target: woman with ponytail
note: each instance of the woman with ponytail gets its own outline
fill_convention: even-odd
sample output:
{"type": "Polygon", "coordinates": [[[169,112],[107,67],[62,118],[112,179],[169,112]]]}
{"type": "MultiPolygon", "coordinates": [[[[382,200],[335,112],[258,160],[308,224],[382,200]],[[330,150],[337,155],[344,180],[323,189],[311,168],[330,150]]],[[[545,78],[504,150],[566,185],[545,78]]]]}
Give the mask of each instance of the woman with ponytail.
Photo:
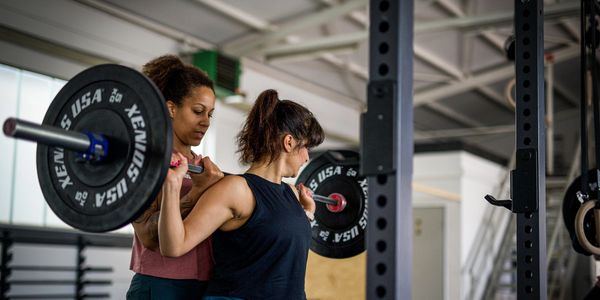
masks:
{"type": "Polygon", "coordinates": [[[304,284],[307,257],[311,238],[310,220],[313,216],[315,205],[309,190],[300,184],[297,189],[281,181],[283,177],[296,177],[301,166],[308,161],[308,149],[322,143],[324,136],[323,130],[311,112],[304,107],[290,100],[280,100],[275,90],[267,90],[260,94],[249,114],[241,131],[238,135],[238,150],[241,162],[250,166],[244,174],[225,177],[205,191],[186,219],[181,217],[175,197],[187,168],[187,157],[179,154],[173,155],[172,159],[180,161],[179,167],[169,170],[165,184],[159,222],[160,251],[163,255],[173,257],[181,256],[212,235],[215,268],[204,299],[305,299],[304,284]]]}
{"type": "MultiPolygon", "coordinates": [[[[151,79],[162,93],[172,121],[173,139],[173,153],[184,158],[191,163],[204,165],[205,171],[201,174],[186,173],[181,175],[181,181],[178,189],[170,194],[174,199],[167,199],[177,205],[177,212],[183,219],[187,216],[202,194],[207,188],[223,177],[222,173],[209,159],[193,152],[190,147],[199,145],[209,127],[215,104],[215,96],[212,82],[205,73],[193,66],[185,64],[176,56],[166,55],[152,60],[143,66],[143,73],[151,79]]],[[[158,220],[165,184],[161,193],[147,211],[137,220],[132,223],[135,232],[130,267],[135,273],[126,297],[131,300],[143,299],[197,299],[204,293],[213,265],[210,238],[196,245],[177,258],[164,257],[159,253],[158,220]]]]}

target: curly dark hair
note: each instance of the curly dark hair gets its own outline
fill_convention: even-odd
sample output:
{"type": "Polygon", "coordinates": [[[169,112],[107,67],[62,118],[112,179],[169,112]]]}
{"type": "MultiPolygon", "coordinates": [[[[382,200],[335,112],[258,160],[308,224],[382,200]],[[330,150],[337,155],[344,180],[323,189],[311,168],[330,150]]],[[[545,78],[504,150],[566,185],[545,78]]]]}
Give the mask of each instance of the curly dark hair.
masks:
{"type": "Polygon", "coordinates": [[[184,97],[188,95],[192,88],[205,86],[214,91],[214,85],[212,81],[205,72],[192,65],[183,63],[180,58],[174,55],[166,55],[155,58],[144,65],[142,71],[147,76],[153,81],[162,93],[165,99],[172,101],[178,105],[182,103],[184,97]]]}

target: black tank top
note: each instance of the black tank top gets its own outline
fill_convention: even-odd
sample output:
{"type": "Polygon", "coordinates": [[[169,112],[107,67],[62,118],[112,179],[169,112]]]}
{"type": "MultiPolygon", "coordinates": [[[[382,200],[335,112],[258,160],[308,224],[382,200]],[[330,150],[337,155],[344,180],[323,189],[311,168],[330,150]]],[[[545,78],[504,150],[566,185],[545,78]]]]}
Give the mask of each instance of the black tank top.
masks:
{"type": "Polygon", "coordinates": [[[311,240],[311,230],[309,222],[291,187],[284,183],[276,184],[254,174],[243,174],[256,200],[256,206],[248,221],[238,229],[227,232],[217,230],[213,235],[213,253],[215,261],[214,275],[209,284],[207,295],[236,297],[249,300],[260,299],[306,299],[304,290],[306,266],[308,251],[311,240]]]}

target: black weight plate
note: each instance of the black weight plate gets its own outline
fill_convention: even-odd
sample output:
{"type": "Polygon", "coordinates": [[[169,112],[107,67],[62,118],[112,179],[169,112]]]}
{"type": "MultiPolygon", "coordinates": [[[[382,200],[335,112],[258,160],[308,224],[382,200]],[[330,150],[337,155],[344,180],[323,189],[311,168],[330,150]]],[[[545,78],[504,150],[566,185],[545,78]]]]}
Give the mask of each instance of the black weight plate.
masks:
{"type": "Polygon", "coordinates": [[[86,131],[104,135],[109,139],[108,158],[99,162],[88,162],[81,159],[78,153],[60,148],[38,144],[37,153],[38,178],[44,196],[50,207],[59,218],[71,226],[88,232],[103,232],[117,229],[129,223],[137,217],[152,203],[159,191],[169,166],[172,143],[171,124],[162,95],[152,82],[142,74],[124,66],[108,64],[90,68],[76,75],[57,94],[46,113],[43,123],[69,130],[86,131]]]}
{"type": "Polygon", "coordinates": [[[329,196],[335,193],[340,194],[346,199],[346,207],[340,212],[330,212],[324,203],[316,202],[315,220],[311,222],[312,234],[311,250],[320,255],[332,258],[345,258],[354,256],[361,253],[365,250],[365,233],[367,222],[367,179],[359,175],[359,156],[357,152],[345,150],[338,151],[328,151],[311,160],[298,177],[297,183],[302,183],[316,194],[324,196],[329,196]]]}
{"type": "MultiPolygon", "coordinates": [[[[565,194],[562,207],[563,217],[564,224],[568,231],[571,239],[574,250],[579,253],[586,255],[592,255],[587,251],[579,244],[575,231],[575,221],[577,212],[581,206],[581,202],[577,199],[577,192],[581,190],[581,177],[577,177],[569,186],[565,194]]],[[[596,238],[593,213],[588,213],[584,219],[584,231],[588,240],[594,245],[598,245],[596,238]]],[[[589,196],[590,200],[597,199],[597,190],[596,183],[597,174],[596,169],[593,169],[588,172],[588,190],[586,191],[589,196]]]]}

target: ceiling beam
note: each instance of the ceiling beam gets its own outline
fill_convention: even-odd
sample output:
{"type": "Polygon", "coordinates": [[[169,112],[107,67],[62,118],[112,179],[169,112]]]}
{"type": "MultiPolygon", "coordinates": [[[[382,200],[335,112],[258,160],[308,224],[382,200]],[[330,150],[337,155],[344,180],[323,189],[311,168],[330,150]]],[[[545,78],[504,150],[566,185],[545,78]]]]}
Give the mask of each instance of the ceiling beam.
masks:
{"type": "Polygon", "coordinates": [[[561,81],[555,80],[553,84],[554,84],[554,91],[556,92],[560,95],[570,104],[576,107],[578,107],[580,102],[580,98],[578,94],[576,94],[565,86],[561,81]]]}
{"type": "MultiPolygon", "coordinates": [[[[507,125],[488,126],[484,126],[469,128],[446,129],[436,130],[415,130],[415,141],[431,140],[433,139],[438,140],[442,140],[470,137],[492,135],[514,133],[515,128],[515,124],[505,124],[507,125]]],[[[578,116],[579,110],[577,109],[567,109],[556,113],[555,116],[555,121],[563,121],[567,119],[571,119],[578,116]]]]}
{"type": "Polygon", "coordinates": [[[97,0],[75,0],[75,1],[126,21],[167,37],[183,44],[187,44],[197,48],[208,49],[214,49],[214,45],[196,37],[160,23],[153,21],[134,13],[130,12],[112,4],[97,0]]]}
{"type": "Polygon", "coordinates": [[[220,13],[228,16],[244,25],[249,26],[255,29],[262,31],[269,31],[271,32],[276,30],[276,27],[263,20],[252,15],[243,10],[219,0],[193,0],[196,2],[207,6],[216,11],[220,13]]]}
{"type": "Polygon", "coordinates": [[[514,111],[514,107],[509,103],[505,96],[497,92],[488,86],[481,86],[476,89],[476,93],[477,92],[484,96],[488,99],[501,106],[506,108],[507,110],[512,112],[514,111]]]}
{"type": "Polygon", "coordinates": [[[575,42],[579,43],[580,41],[580,35],[579,28],[578,28],[571,23],[566,19],[561,19],[559,23],[560,27],[564,29],[575,42]]]}
{"type": "Polygon", "coordinates": [[[434,54],[425,47],[421,46],[414,42],[414,56],[419,59],[439,70],[457,79],[464,79],[464,74],[460,69],[453,65],[448,62],[448,60],[438,56],[434,54]]]}
{"type": "MultiPolygon", "coordinates": [[[[352,73],[362,79],[368,80],[368,71],[365,67],[352,63],[342,63],[342,60],[322,53],[325,52],[341,51],[358,47],[358,44],[368,39],[368,31],[358,31],[353,33],[341,34],[290,44],[280,45],[276,45],[259,50],[257,53],[264,55],[268,61],[278,61],[287,60],[298,61],[306,58],[306,60],[320,58],[338,67],[349,68],[352,73]]],[[[422,46],[416,45],[414,47],[415,57],[437,69],[457,79],[461,79],[464,77],[461,71],[443,59],[435,55],[422,46]]],[[[434,82],[444,82],[450,80],[448,77],[438,78],[434,82]]],[[[431,81],[431,76],[428,77],[415,74],[415,78],[430,78],[424,80],[431,81]]],[[[356,14],[360,21],[360,12],[356,14]]]]}
{"type": "MultiPolygon", "coordinates": [[[[318,58],[335,66],[349,71],[360,78],[368,80],[368,72],[365,67],[341,59],[331,53],[331,50],[336,50],[353,47],[368,38],[368,31],[359,31],[348,34],[342,34],[313,40],[296,44],[289,44],[280,46],[266,47],[258,52],[262,54],[269,60],[276,60],[286,59],[286,56],[291,56],[287,59],[311,59],[318,58]]],[[[461,80],[464,84],[464,75],[461,70],[449,64],[444,60],[427,51],[423,48],[415,44],[415,57],[420,59],[456,79],[461,80]]],[[[430,109],[461,124],[469,126],[480,126],[480,123],[474,123],[471,119],[456,111],[443,105],[437,104],[427,104],[430,109]]],[[[252,20],[248,25],[256,29],[265,31],[268,28],[276,31],[264,33],[265,36],[284,38],[290,31],[286,31],[284,34],[280,33],[281,28],[263,21],[255,17],[244,16],[242,20],[252,20]]],[[[464,17],[468,22],[463,23],[464,26],[476,26],[480,19],[464,17]]],[[[235,19],[238,13],[227,13],[222,4],[219,11],[235,19]]],[[[195,0],[208,5],[215,1],[211,0],[195,0]]],[[[550,9],[550,14],[565,8],[561,6],[560,9],[550,9]]],[[[453,11],[460,12],[459,8],[455,7],[453,11]]],[[[366,18],[356,17],[360,20],[366,21],[366,18]]],[[[361,14],[361,12],[354,12],[355,16],[361,14]]],[[[510,74],[515,73],[511,67],[510,74]]],[[[482,92],[489,97],[490,93],[482,92]]],[[[483,85],[473,87],[479,89],[483,85]]],[[[491,36],[486,38],[494,41],[491,36]]],[[[423,94],[425,100],[428,95],[423,94]]],[[[433,27],[424,26],[425,29],[433,27]]],[[[506,76],[504,72],[500,76],[506,76]]],[[[506,14],[501,14],[501,16],[506,16],[506,14]]],[[[356,18],[353,14],[352,19],[356,18]]],[[[435,22],[430,23],[440,24],[435,22]]]]}
{"type": "Polygon", "coordinates": [[[234,42],[223,46],[224,49],[229,53],[240,56],[243,56],[253,52],[262,47],[275,43],[289,35],[307,28],[313,27],[330,22],[335,18],[346,15],[355,10],[368,6],[368,0],[351,0],[342,4],[328,8],[322,10],[282,25],[278,27],[276,31],[262,33],[259,37],[254,37],[250,40],[234,42]]]}
{"type": "Polygon", "coordinates": [[[483,31],[479,33],[479,35],[484,38],[486,42],[499,52],[504,56],[506,55],[505,53],[504,44],[506,39],[503,37],[499,36],[499,35],[489,31],[483,31]]]}
{"type": "Polygon", "coordinates": [[[354,33],[336,35],[319,38],[292,44],[276,45],[260,50],[256,53],[264,55],[267,59],[275,56],[279,57],[287,55],[292,55],[304,53],[310,53],[327,51],[341,49],[348,49],[346,48],[356,49],[361,42],[365,41],[368,37],[368,32],[352,32],[354,33]]]}
{"type": "MultiPolygon", "coordinates": [[[[514,15],[514,11],[506,11],[504,12],[491,13],[485,15],[467,16],[443,19],[438,21],[424,22],[415,24],[414,29],[415,33],[445,31],[451,28],[454,28],[466,30],[472,29],[481,30],[482,27],[495,27],[505,25],[509,25],[513,23],[514,15]]],[[[547,20],[553,18],[563,17],[569,15],[576,15],[579,11],[579,2],[575,1],[571,2],[568,2],[546,6],[544,9],[544,19],[547,20]]]]}
{"type": "MultiPolygon", "coordinates": [[[[287,59],[310,59],[319,58],[324,61],[353,74],[364,80],[368,80],[368,70],[364,67],[352,62],[345,61],[331,53],[331,50],[343,49],[345,47],[354,47],[368,39],[368,31],[360,31],[348,34],[343,34],[316,39],[304,42],[300,42],[299,38],[294,37],[297,43],[278,46],[268,47],[258,51],[259,54],[263,54],[268,61],[287,59]],[[302,58],[298,55],[304,55],[302,58]]],[[[415,46],[415,53],[416,57],[455,78],[462,79],[463,75],[459,70],[442,59],[429,52],[422,47],[415,46]]],[[[482,124],[474,121],[470,118],[459,112],[444,105],[435,103],[429,106],[429,109],[464,126],[481,126],[482,124]]],[[[348,17],[367,27],[369,19],[361,17],[365,13],[356,11],[348,17]]],[[[278,30],[276,26],[269,24],[260,23],[263,28],[268,27],[278,30]]],[[[450,79],[444,77],[442,81],[447,81],[450,79]]],[[[419,73],[413,75],[419,79],[419,73]]],[[[231,17],[235,17],[236,13],[232,15],[226,14],[231,17]]],[[[255,29],[261,30],[261,28],[254,26],[255,29]]]]}
{"type": "MultiPolygon", "coordinates": [[[[281,55],[273,55],[267,59],[271,62],[295,61],[319,59],[329,64],[348,71],[361,79],[368,80],[368,70],[358,64],[350,62],[345,62],[326,50],[327,49],[320,49],[313,44],[311,52],[305,53],[291,53],[292,50],[284,48],[282,49],[275,49],[275,51],[281,51],[281,55]],[[284,51],[290,51],[290,54],[286,56],[284,51]]],[[[267,35],[269,32],[281,30],[278,26],[246,13],[248,15],[238,19],[240,14],[230,12],[236,9],[234,6],[217,1],[207,0],[197,0],[221,13],[258,31],[264,31],[267,35]]],[[[292,35],[288,35],[284,38],[292,43],[291,45],[305,44],[300,37],[292,35]]],[[[328,47],[327,42],[332,42],[326,38],[317,43],[324,47],[328,47]]],[[[229,52],[225,49],[224,51],[229,54],[235,54],[229,52]]],[[[363,20],[359,17],[356,17],[356,20],[363,20]]],[[[339,41],[333,43],[339,45],[339,41]]],[[[355,99],[355,102],[362,99],[355,99]]],[[[353,14],[349,15],[354,18],[353,14]]],[[[338,52],[340,49],[336,49],[338,52]]]]}
{"type": "MultiPolygon", "coordinates": [[[[311,52],[327,51],[329,49],[334,49],[352,47],[368,39],[368,31],[359,31],[355,32],[341,34],[305,41],[301,43],[281,45],[276,44],[267,44],[261,49],[254,50],[251,54],[276,55],[280,57],[287,53],[295,55],[302,51],[311,52]]],[[[415,24],[415,32],[424,31],[428,31],[436,29],[447,29],[454,26],[461,27],[475,27],[481,36],[498,50],[503,53],[504,41],[502,38],[488,31],[482,29],[479,27],[488,24],[499,24],[496,22],[512,22],[514,12],[506,12],[477,16],[469,17],[460,12],[459,17],[438,21],[419,23],[415,24]]],[[[447,73],[453,75],[458,78],[464,77],[463,72],[457,68],[449,65],[446,61],[438,58],[434,60],[424,48],[416,45],[415,54],[416,57],[425,59],[426,62],[431,63],[447,73]]],[[[569,1],[569,3],[559,4],[546,8],[546,19],[562,13],[574,11],[578,6],[569,1]]],[[[271,35],[277,33],[282,39],[286,35],[280,36],[280,29],[273,25],[261,23],[261,27],[275,28],[276,32],[265,33],[271,35]]],[[[238,14],[227,14],[233,18],[238,14]]],[[[215,0],[195,0],[198,1],[207,1],[212,2],[215,0]]],[[[459,8],[455,8],[450,11],[456,12],[459,8]]],[[[258,30],[259,27],[252,27],[258,30]]],[[[358,20],[363,20],[359,16],[358,20]]],[[[228,49],[226,45],[223,49],[228,49]]],[[[223,7],[222,3],[219,7],[223,7]]],[[[357,16],[361,14],[357,12],[357,16]]],[[[259,22],[255,20],[253,23],[259,22]]]]}
{"type": "Polygon", "coordinates": [[[328,63],[342,69],[346,69],[356,76],[364,80],[368,80],[368,70],[364,67],[356,63],[352,62],[348,62],[336,56],[331,53],[323,53],[319,58],[328,63]]]}
{"type": "MultiPolygon", "coordinates": [[[[368,16],[360,11],[353,11],[348,14],[349,19],[355,22],[365,29],[368,29],[368,16]]],[[[320,0],[320,2],[326,5],[330,6],[334,6],[339,5],[339,2],[335,0],[320,0]]]]}
{"type": "Polygon", "coordinates": [[[513,133],[515,129],[514,123],[509,125],[491,126],[482,127],[464,128],[456,129],[434,130],[420,131],[423,135],[416,140],[420,141],[442,138],[460,138],[476,136],[491,135],[498,134],[513,133]]]}
{"type": "MultiPolygon", "coordinates": [[[[462,80],[465,76],[461,70],[450,64],[445,60],[429,51],[424,47],[414,44],[414,54],[416,58],[444,73],[450,76],[455,80],[462,80]]],[[[462,125],[471,127],[482,126],[482,123],[473,121],[473,119],[454,109],[439,103],[435,103],[428,105],[428,109],[434,112],[462,125]]],[[[449,2],[445,7],[452,12],[457,14],[464,15],[459,7],[451,5],[449,2]]],[[[418,74],[414,73],[414,78],[418,79],[418,74]]],[[[446,82],[450,81],[450,77],[444,81],[446,81],[446,82]]]]}
{"type": "Polygon", "coordinates": [[[436,113],[446,117],[459,124],[463,126],[469,127],[473,127],[484,126],[483,123],[475,120],[471,117],[467,116],[461,112],[458,111],[446,105],[434,102],[427,105],[427,108],[434,111],[436,113]]]}
{"type": "MultiPolygon", "coordinates": [[[[224,45],[223,49],[228,53],[239,56],[245,56],[259,52],[263,48],[268,49],[271,45],[278,44],[280,40],[293,33],[309,27],[313,27],[329,22],[336,17],[348,14],[366,5],[366,0],[352,0],[307,16],[298,20],[277,27],[270,24],[264,24],[255,20],[246,24],[250,26],[257,23],[262,25],[252,27],[256,29],[269,28],[275,30],[263,32],[260,36],[249,39],[240,39],[224,45]]],[[[414,33],[444,31],[453,28],[457,29],[482,31],[482,27],[493,27],[512,24],[514,16],[514,11],[507,11],[474,16],[459,15],[458,17],[444,19],[437,21],[419,22],[414,25],[414,33]]],[[[545,20],[577,14],[579,7],[579,2],[567,2],[548,6],[544,10],[545,20]]],[[[213,8],[232,18],[237,18],[239,14],[231,12],[224,8],[232,6],[213,0],[196,0],[213,8]],[[218,2],[219,6],[212,6],[214,2],[218,2]]],[[[334,36],[333,39],[350,39],[357,42],[368,39],[368,29],[350,34],[346,34],[339,37],[334,36]]],[[[483,34],[484,38],[489,39],[492,44],[497,45],[497,41],[493,38],[488,37],[488,34],[483,34]]],[[[249,18],[245,15],[244,19],[238,19],[238,22],[249,18]]],[[[358,20],[366,21],[365,18],[357,17],[358,20]]],[[[458,7],[451,10],[456,11],[458,7]]],[[[358,16],[358,12],[353,13],[358,16]]]]}
{"type": "Polygon", "coordinates": [[[429,73],[421,72],[414,72],[413,75],[413,79],[416,81],[430,82],[437,83],[449,83],[454,80],[453,78],[440,74],[429,73]]]}
{"type": "MultiPolygon", "coordinates": [[[[438,100],[461,93],[469,91],[478,87],[493,83],[514,76],[515,71],[513,63],[508,65],[478,74],[462,81],[444,86],[415,93],[414,98],[414,106],[419,106],[438,101],[438,100]]],[[[570,46],[554,52],[556,64],[557,63],[579,56],[579,46],[570,46]]]]}
{"type": "Polygon", "coordinates": [[[445,10],[452,14],[453,15],[461,17],[466,15],[465,14],[463,10],[458,3],[454,1],[444,0],[437,0],[435,3],[440,6],[445,10]]]}

